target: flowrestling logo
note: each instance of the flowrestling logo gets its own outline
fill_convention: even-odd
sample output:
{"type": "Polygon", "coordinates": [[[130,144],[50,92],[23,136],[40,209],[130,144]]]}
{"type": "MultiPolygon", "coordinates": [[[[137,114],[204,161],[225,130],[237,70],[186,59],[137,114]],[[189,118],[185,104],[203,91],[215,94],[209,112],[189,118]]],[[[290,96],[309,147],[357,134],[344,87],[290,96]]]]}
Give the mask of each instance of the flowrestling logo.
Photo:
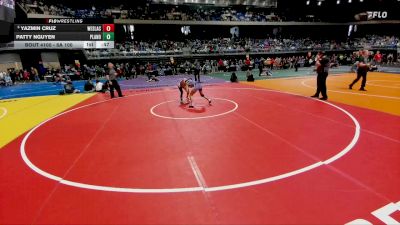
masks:
{"type": "Polygon", "coordinates": [[[368,20],[375,19],[385,19],[389,16],[388,15],[387,11],[367,11],[368,19],[368,20]]]}
{"type": "Polygon", "coordinates": [[[85,21],[82,19],[67,18],[64,18],[60,19],[47,19],[47,23],[52,24],[81,24],[85,21]]]}

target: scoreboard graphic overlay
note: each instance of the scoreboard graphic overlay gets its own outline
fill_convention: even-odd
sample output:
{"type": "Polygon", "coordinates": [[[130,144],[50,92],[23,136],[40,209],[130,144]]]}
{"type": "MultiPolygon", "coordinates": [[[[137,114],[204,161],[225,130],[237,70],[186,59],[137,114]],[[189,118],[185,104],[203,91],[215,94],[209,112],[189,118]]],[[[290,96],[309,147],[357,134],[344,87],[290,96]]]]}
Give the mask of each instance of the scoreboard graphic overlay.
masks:
{"type": "Polygon", "coordinates": [[[43,23],[27,24],[14,24],[14,46],[18,49],[105,49],[114,48],[114,31],[115,27],[113,23],[99,23],[99,21],[89,21],[81,19],[46,19],[43,23]]]}

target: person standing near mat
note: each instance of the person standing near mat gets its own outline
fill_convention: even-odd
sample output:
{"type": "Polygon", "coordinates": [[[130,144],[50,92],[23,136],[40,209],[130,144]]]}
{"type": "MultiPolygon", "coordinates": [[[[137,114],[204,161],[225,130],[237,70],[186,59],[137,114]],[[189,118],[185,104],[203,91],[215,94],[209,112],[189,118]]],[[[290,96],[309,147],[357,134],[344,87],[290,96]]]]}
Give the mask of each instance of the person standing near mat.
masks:
{"type": "Polygon", "coordinates": [[[197,60],[196,58],[194,65],[194,74],[195,80],[196,82],[200,82],[200,74],[201,68],[200,64],[197,60]]]}
{"type": "Polygon", "coordinates": [[[115,69],[114,70],[114,66],[110,61],[108,64],[108,75],[107,73],[106,78],[107,80],[109,85],[111,98],[114,98],[114,88],[117,92],[118,94],[118,97],[123,97],[120,86],[119,85],[117,79],[117,73],[115,69]]]}
{"type": "Polygon", "coordinates": [[[367,78],[367,73],[370,68],[370,64],[367,64],[366,61],[366,57],[368,57],[368,51],[364,51],[362,55],[359,57],[357,65],[357,78],[349,85],[349,89],[352,89],[353,85],[358,82],[361,77],[362,77],[362,81],[360,91],[366,91],[365,89],[367,78]]]}
{"type": "Polygon", "coordinates": [[[329,68],[330,62],[329,64],[329,59],[325,56],[324,52],[319,52],[317,56],[316,62],[317,82],[317,88],[316,93],[312,96],[310,97],[317,98],[318,98],[321,93],[322,97],[319,99],[321,100],[327,100],[328,98],[327,93],[326,80],[328,76],[329,68]]]}

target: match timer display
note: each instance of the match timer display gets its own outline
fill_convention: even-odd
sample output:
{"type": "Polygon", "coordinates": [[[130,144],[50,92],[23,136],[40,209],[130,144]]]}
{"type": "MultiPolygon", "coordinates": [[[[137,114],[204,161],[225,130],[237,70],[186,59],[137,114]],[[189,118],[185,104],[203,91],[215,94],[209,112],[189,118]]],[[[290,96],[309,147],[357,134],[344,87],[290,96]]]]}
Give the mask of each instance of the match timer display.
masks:
{"type": "Polygon", "coordinates": [[[103,24],[80,24],[86,21],[80,20],[47,19],[45,24],[14,24],[14,48],[21,49],[105,49],[114,48],[115,42],[114,44],[115,37],[114,33],[115,29],[115,25],[111,23],[103,24]],[[73,24],[68,22],[73,21],[73,24]]]}

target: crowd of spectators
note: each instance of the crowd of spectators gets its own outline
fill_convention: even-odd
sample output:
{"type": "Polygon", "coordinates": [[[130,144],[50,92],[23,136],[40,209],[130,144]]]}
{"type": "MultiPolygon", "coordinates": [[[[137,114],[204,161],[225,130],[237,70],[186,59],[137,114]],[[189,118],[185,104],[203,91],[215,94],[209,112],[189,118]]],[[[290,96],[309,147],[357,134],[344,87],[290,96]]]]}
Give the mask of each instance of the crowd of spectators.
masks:
{"type": "MultiPolygon", "coordinates": [[[[260,75],[271,75],[273,70],[290,69],[297,70],[302,67],[309,67],[315,65],[316,56],[309,52],[308,53],[299,55],[289,55],[270,57],[263,57],[247,58],[241,59],[237,57],[222,57],[217,60],[212,60],[208,59],[202,60],[186,60],[176,61],[172,58],[168,60],[163,60],[144,63],[141,61],[133,62],[135,61],[115,63],[115,70],[119,78],[130,79],[134,79],[140,76],[147,76],[149,81],[157,81],[156,76],[165,76],[179,74],[193,74],[195,73],[208,74],[216,72],[229,72],[258,70],[260,75]]],[[[21,70],[10,69],[6,72],[0,72],[0,86],[9,86],[16,83],[37,82],[44,80],[62,84],[72,84],[71,80],[96,80],[96,84],[93,84],[93,90],[105,92],[104,91],[108,84],[99,82],[99,80],[104,78],[108,72],[107,64],[86,64],[82,65],[64,65],[61,69],[49,68],[43,73],[39,70],[33,67],[29,69],[21,70]]],[[[331,67],[335,67],[343,65],[352,65],[356,62],[358,51],[350,53],[329,54],[331,67]]],[[[369,57],[367,60],[374,65],[393,65],[395,62],[393,53],[384,54],[379,51],[369,51],[369,57]]]]}
{"type": "MultiPolygon", "coordinates": [[[[160,75],[165,76],[177,74],[193,74],[197,72],[204,74],[208,74],[216,72],[246,71],[261,68],[260,75],[265,67],[271,70],[292,69],[296,70],[301,67],[309,67],[315,64],[316,56],[309,52],[301,55],[292,55],[269,57],[259,57],[244,59],[239,59],[236,57],[222,57],[217,60],[212,60],[208,59],[202,60],[183,60],[179,61],[161,60],[157,62],[150,62],[144,63],[140,62],[134,63],[115,63],[115,69],[119,77],[129,79],[133,79],[141,75],[145,75],[149,78],[160,75]]],[[[330,61],[333,68],[341,65],[352,65],[356,62],[358,50],[354,52],[346,54],[347,53],[333,54],[330,55],[330,61]]],[[[97,79],[104,76],[107,70],[107,64],[102,65],[98,64],[89,66],[84,64],[82,72],[93,79],[97,79]]],[[[388,65],[394,63],[392,53],[387,54],[383,54],[378,51],[376,52],[370,51],[370,59],[367,59],[374,64],[383,64],[388,65]],[[379,60],[376,59],[379,54],[379,60]]]]}
{"type": "Polygon", "coordinates": [[[43,77],[40,73],[37,68],[32,67],[28,69],[19,69],[11,68],[6,71],[2,72],[0,72],[0,85],[9,86],[13,85],[17,82],[31,82],[40,81],[43,77]]]}
{"type": "MultiPolygon", "coordinates": [[[[105,58],[110,59],[121,56],[134,56],[153,55],[156,57],[162,55],[182,55],[186,53],[191,54],[204,54],[203,58],[214,54],[214,56],[219,55],[223,58],[234,58],[235,54],[228,53],[269,53],[273,55],[275,53],[283,53],[269,59],[264,59],[272,69],[281,69],[294,68],[294,65],[306,66],[312,64],[311,59],[304,58],[305,52],[311,52],[331,50],[337,50],[337,52],[345,52],[343,50],[374,49],[383,50],[394,50],[399,47],[399,37],[379,36],[372,35],[361,38],[341,42],[325,40],[270,38],[260,40],[252,39],[234,39],[224,38],[208,40],[188,40],[181,42],[164,40],[149,42],[151,41],[138,41],[122,43],[117,43],[117,48],[109,50],[87,50],[87,54],[93,58],[105,58]],[[303,57],[285,57],[290,54],[295,55],[299,55],[303,54],[303,57]]],[[[70,66],[66,65],[60,69],[46,69],[41,65],[37,68],[33,67],[25,69],[10,69],[7,71],[0,71],[0,85],[11,85],[17,82],[33,82],[43,80],[51,80],[56,82],[81,79],[96,78],[104,76],[106,69],[103,65],[96,65],[70,66]]],[[[205,73],[215,72],[221,69],[221,62],[226,71],[233,68],[240,71],[245,66],[243,61],[227,60],[196,62],[185,61],[178,63],[174,62],[146,63],[148,64],[136,63],[134,60],[129,63],[116,64],[116,70],[120,75],[129,79],[139,75],[170,75],[180,73],[190,73],[194,68],[200,68],[205,73]]],[[[351,64],[354,60],[354,56],[343,54],[334,55],[335,64],[351,64]]],[[[394,63],[396,59],[392,53],[385,54],[379,53],[378,55],[382,62],[390,65],[394,63]]],[[[251,65],[257,64],[262,59],[254,59],[251,65]]]]}
{"type": "Polygon", "coordinates": [[[79,18],[102,18],[125,19],[156,20],[173,20],[196,21],[257,21],[261,22],[270,21],[279,21],[282,19],[273,13],[267,14],[255,8],[253,9],[248,7],[242,10],[229,8],[217,7],[209,7],[205,6],[193,7],[183,5],[179,6],[171,5],[159,5],[147,4],[134,7],[128,7],[123,5],[105,8],[92,6],[93,7],[77,8],[69,7],[61,3],[55,4],[49,4],[41,0],[23,0],[19,2],[27,13],[60,16],[79,18]]]}
{"type": "Polygon", "coordinates": [[[24,69],[9,68],[7,71],[1,72],[0,70],[0,85],[5,86],[11,86],[17,83],[23,83],[40,82],[45,80],[49,81],[53,81],[57,83],[70,81],[75,79],[77,80],[84,79],[81,73],[81,69],[75,66],[66,65],[62,68],[58,69],[54,68],[44,68],[43,64],[39,63],[38,67],[32,67],[24,69]]]}
{"type": "Polygon", "coordinates": [[[86,54],[90,57],[97,58],[127,57],[132,56],[157,55],[179,55],[202,54],[218,54],[241,53],[268,53],[291,52],[330,50],[356,50],[362,48],[372,49],[376,48],[381,49],[396,49],[399,45],[399,37],[379,36],[371,35],[363,38],[358,38],[345,41],[325,40],[314,40],[307,38],[303,39],[287,38],[246,39],[217,38],[210,40],[196,40],[174,41],[163,40],[151,41],[136,41],[120,43],[116,43],[116,49],[92,50],[86,50],[86,54]]]}

